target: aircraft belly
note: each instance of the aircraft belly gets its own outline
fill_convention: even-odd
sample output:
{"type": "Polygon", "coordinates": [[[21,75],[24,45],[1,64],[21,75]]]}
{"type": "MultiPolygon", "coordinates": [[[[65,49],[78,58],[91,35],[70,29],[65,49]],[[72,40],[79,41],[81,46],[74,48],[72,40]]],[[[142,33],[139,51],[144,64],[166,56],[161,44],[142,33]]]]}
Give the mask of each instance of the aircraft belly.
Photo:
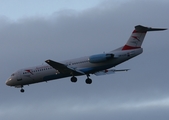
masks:
{"type": "Polygon", "coordinates": [[[72,76],[69,74],[50,74],[52,75],[48,75],[43,77],[43,81],[47,81],[56,79],[72,76]]]}
{"type": "Polygon", "coordinates": [[[19,80],[18,85],[27,85],[39,82],[43,81],[42,80],[42,78],[38,75],[39,76],[35,75],[31,75],[29,76],[23,76],[22,82],[21,80],[20,82],[19,80]]]}

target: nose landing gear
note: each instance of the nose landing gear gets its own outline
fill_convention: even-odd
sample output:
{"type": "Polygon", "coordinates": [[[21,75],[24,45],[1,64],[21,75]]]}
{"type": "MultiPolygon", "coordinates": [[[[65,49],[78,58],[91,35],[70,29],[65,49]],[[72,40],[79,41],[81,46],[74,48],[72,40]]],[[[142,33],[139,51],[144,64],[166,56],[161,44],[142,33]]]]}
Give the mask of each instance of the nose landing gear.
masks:
{"type": "Polygon", "coordinates": [[[22,93],[26,90],[23,89],[23,85],[21,85],[21,87],[20,92],[22,93]]]}
{"type": "Polygon", "coordinates": [[[23,88],[19,91],[23,93],[25,90],[23,88]]]}

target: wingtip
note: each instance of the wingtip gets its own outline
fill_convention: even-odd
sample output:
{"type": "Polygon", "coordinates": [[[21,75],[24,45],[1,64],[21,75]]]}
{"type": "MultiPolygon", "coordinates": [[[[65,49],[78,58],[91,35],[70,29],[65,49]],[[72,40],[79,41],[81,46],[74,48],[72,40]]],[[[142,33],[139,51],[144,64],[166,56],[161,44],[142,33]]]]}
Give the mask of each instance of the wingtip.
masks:
{"type": "Polygon", "coordinates": [[[48,63],[50,62],[50,59],[49,59],[44,62],[48,63]]]}

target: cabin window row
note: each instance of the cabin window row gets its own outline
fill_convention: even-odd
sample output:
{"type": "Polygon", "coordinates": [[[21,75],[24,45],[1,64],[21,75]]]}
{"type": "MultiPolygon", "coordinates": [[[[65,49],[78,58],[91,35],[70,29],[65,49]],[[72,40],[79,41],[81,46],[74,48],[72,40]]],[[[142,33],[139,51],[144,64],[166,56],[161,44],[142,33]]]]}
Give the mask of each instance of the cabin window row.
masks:
{"type": "Polygon", "coordinates": [[[35,70],[28,72],[23,72],[23,74],[33,73],[43,71],[48,70],[53,68],[51,67],[49,68],[47,68],[35,70]]]}

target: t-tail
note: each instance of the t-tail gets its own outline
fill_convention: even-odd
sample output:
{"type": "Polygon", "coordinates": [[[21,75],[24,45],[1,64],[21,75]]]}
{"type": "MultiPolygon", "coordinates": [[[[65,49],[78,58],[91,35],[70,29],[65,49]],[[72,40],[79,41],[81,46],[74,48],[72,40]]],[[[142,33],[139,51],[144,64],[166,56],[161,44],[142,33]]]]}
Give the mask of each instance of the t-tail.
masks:
{"type": "Polygon", "coordinates": [[[138,26],[135,26],[135,29],[132,33],[126,44],[122,47],[122,50],[129,50],[134,49],[141,48],[141,46],[145,37],[146,33],[149,31],[158,31],[167,30],[164,28],[157,28],[145,27],[140,25],[136,25],[138,26]]]}

